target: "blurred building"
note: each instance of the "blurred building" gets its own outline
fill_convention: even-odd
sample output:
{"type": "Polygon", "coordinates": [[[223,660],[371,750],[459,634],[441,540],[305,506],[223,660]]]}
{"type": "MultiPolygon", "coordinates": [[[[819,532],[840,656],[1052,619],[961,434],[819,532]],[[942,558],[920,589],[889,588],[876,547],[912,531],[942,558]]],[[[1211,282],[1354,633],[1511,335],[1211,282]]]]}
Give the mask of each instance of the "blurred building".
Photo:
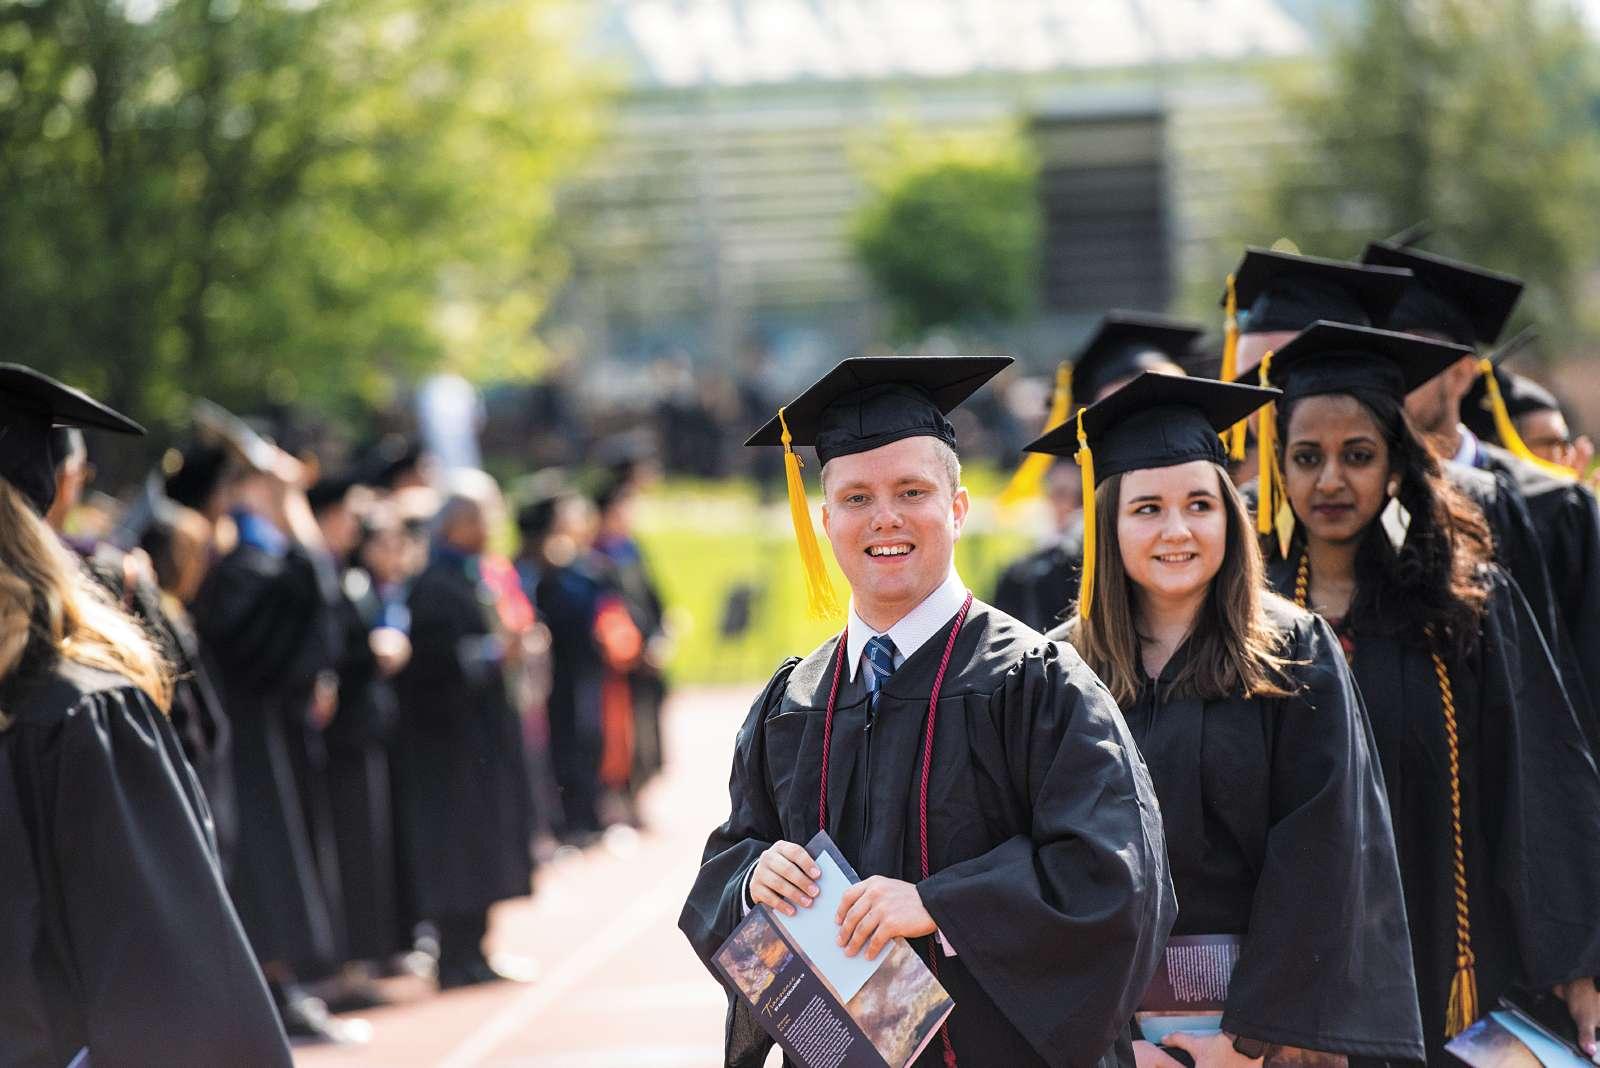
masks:
{"type": "Polygon", "coordinates": [[[779,392],[808,378],[817,365],[880,339],[885,318],[848,246],[848,224],[866,192],[857,154],[899,121],[921,130],[962,129],[1010,119],[1022,122],[1037,146],[1046,232],[1041,282],[1042,317],[1010,341],[1036,361],[1050,360],[1107,306],[1166,308],[1196,280],[1220,276],[1216,238],[1237,230],[1238,207],[1264,187],[1258,153],[1294,135],[1274,114],[1266,79],[1273,67],[1314,55],[1311,29],[1331,4],[1310,0],[603,0],[596,46],[623,85],[609,143],[563,205],[577,244],[574,278],[552,321],[567,331],[604,394],[639,379],[628,370],[670,352],[753,376],[779,392]]]}

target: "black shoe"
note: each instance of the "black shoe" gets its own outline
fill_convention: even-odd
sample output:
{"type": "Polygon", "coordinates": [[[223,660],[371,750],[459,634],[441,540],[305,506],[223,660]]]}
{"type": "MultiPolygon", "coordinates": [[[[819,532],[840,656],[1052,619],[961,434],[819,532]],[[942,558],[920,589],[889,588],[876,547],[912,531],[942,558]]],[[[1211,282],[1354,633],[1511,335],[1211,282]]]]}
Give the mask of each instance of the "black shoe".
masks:
{"type": "Polygon", "coordinates": [[[470,986],[501,982],[526,983],[534,981],[538,973],[537,965],[526,959],[497,955],[493,963],[482,957],[457,962],[441,963],[438,973],[438,984],[441,991],[470,986]]]}

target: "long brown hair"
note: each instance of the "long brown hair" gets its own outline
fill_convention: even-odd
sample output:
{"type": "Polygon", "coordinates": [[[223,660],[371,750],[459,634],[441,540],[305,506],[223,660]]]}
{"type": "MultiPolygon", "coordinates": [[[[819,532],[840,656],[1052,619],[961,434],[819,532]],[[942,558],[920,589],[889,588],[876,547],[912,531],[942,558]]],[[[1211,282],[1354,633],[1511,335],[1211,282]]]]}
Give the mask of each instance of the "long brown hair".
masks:
{"type": "MultiPolygon", "coordinates": [[[[1190,633],[1188,653],[1173,682],[1179,695],[1214,698],[1236,695],[1271,698],[1289,696],[1294,690],[1285,670],[1288,662],[1283,656],[1284,637],[1266,616],[1267,599],[1277,597],[1265,589],[1264,567],[1248,512],[1224,469],[1213,463],[1228,524],[1224,557],[1190,633]]],[[[1122,474],[1110,476],[1096,489],[1097,527],[1097,571],[1090,619],[1074,616],[1068,638],[1125,710],[1136,700],[1144,678],[1132,583],[1122,563],[1117,531],[1122,474]]]]}
{"type": "MultiPolygon", "coordinates": [[[[0,479],[0,681],[10,677],[22,664],[52,656],[123,675],[147,694],[164,712],[171,707],[172,685],[171,673],[139,625],[117,606],[8,482],[0,479]]],[[[0,708],[0,730],[9,725],[9,719],[0,708]]]]}

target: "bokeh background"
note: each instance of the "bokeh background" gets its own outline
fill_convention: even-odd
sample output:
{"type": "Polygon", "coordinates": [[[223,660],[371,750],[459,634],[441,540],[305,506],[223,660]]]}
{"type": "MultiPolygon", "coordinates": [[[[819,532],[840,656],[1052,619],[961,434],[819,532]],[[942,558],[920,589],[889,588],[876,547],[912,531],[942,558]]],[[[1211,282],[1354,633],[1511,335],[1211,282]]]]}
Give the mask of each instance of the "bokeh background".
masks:
{"type": "MultiPolygon", "coordinates": [[[[1520,366],[1556,387],[1582,430],[1600,424],[1594,349],[1600,318],[1600,3],[1524,0],[195,0],[0,0],[0,321],[6,358],[53,372],[143,419],[154,431],[141,447],[96,457],[100,492],[123,495],[184,428],[194,396],[276,419],[284,434],[336,457],[388,433],[414,431],[431,376],[462,376],[478,390],[471,421],[490,469],[508,483],[551,466],[581,471],[598,443],[625,429],[653,437],[668,472],[643,521],[682,634],[673,670],[683,680],[754,679],[814,637],[792,582],[775,459],[741,451],[742,436],[827,364],[846,354],[887,351],[1008,351],[1020,361],[960,427],[978,486],[991,485],[1044,415],[1050,369],[1108,306],[1168,310],[1218,325],[1219,282],[1246,242],[1347,257],[1370,239],[1425,222],[1429,247],[1518,274],[1531,282],[1514,326],[1537,323],[1541,342],[1520,366]]],[[[975,588],[1032,536],[1032,525],[980,512],[962,564],[975,588]]]]}

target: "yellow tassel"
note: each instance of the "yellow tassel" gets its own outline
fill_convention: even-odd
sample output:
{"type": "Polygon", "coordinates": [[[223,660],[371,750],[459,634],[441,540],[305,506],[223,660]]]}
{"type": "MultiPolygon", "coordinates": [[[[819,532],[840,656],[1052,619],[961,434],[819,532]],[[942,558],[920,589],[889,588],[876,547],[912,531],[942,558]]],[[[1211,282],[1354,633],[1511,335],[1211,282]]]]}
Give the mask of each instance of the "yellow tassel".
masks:
{"type": "MultiPolygon", "coordinates": [[[[998,503],[1001,508],[1008,508],[1036,496],[1044,478],[1055,458],[1049,454],[1030,453],[1024,459],[1006,487],[999,496],[998,503]]],[[[1071,412],[1072,398],[1071,386],[1072,368],[1071,363],[1063,362],[1058,368],[1049,412],[1043,433],[1047,433],[1065,423],[1071,412]]]]}
{"type": "Polygon", "coordinates": [[[1450,986],[1445,1022],[1445,1037],[1452,1038],[1468,1028],[1479,1016],[1475,969],[1472,965],[1464,965],[1457,969],[1450,986]]]}
{"type": "MultiPolygon", "coordinates": [[[[1258,496],[1256,517],[1258,534],[1265,536],[1274,531],[1279,507],[1279,499],[1284,496],[1278,483],[1281,477],[1276,462],[1275,435],[1275,404],[1269,404],[1260,410],[1258,418],[1258,496]]],[[[1263,358],[1258,370],[1258,383],[1264,387],[1270,386],[1270,369],[1273,353],[1269,351],[1263,358]]]]}
{"type": "Polygon", "coordinates": [[[805,578],[809,612],[813,618],[822,621],[837,618],[840,610],[813,526],[801,473],[802,461],[792,448],[792,436],[786,423],[784,407],[777,412],[780,423],[789,504],[805,578]]]}
{"type": "Polygon", "coordinates": [[[1078,610],[1081,619],[1089,620],[1094,590],[1096,558],[1097,526],[1093,456],[1083,426],[1083,413],[1081,409],[1077,416],[1077,439],[1080,446],[1075,456],[1080,468],[1082,483],[1084,534],[1078,610]]]}
{"type": "MultiPolygon", "coordinates": [[[[1224,339],[1221,373],[1222,382],[1232,382],[1237,372],[1237,351],[1239,331],[1237,317],[1237,302],[1235,276],[1230,273],[1226,281],[1224,339]]],[[[1223,439],[1230,458],[1236,462],[1244,461],[1246,454],[1246,423],[1242,421],[1223,431],[1223,439]]]]}
{"type": "Polygon", "coordinates": [[[1491,361],[1487,358],[1480,360],[1479,368],[1485,379],[1486,390],[1497,434],[1503,447],[1521,459],[1552,475],[1566,479],[1573,478],[1572,470],[1544,459],[1533,453],[1521,438],[1507,409],[1491,361]]]}

